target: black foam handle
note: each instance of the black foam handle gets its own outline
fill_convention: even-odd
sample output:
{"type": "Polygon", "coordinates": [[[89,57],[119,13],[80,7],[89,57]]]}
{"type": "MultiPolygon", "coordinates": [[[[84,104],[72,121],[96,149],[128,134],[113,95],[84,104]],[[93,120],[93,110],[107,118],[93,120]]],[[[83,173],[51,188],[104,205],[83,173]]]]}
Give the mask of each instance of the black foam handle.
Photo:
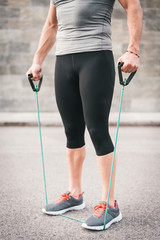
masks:
{"type": "Polygon", "coordinates": [[[118,65],[119,80],[120,84],[124,86],[128,85],[134,76],[137,71],[136,69],[136,71],[131,73],[127,79],[125,84],[124,85],[122,73],[121,67],[125,64],[123,62],[119,62],[118,65]]]}
{"type": "Polygon", "coordinates": [[[28,79],[30,84],[33,91],[37,91],[37,93],[40,89],[42,83],[43,77],[43,75],[39,81],[38,86],[38,88],[35,88],[35,86],[32,79],[30,79],[34,76],[32,74],[28,74],[28,79]]]}

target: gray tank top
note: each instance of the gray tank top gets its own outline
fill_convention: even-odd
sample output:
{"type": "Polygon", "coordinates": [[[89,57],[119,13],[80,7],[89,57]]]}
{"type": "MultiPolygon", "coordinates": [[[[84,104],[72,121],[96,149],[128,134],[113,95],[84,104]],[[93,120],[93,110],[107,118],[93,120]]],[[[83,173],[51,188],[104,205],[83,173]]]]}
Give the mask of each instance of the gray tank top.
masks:
{"type": "Polygon", "coordinates": [[[51,3],[56,6],[56,12],[58,23],[58,29],[56,43],[56,55],[61,55],[73,53],[92,51],[107,50],[112,50],[111,31],[111,16],[115,0],[51,0],[51,3]]]}

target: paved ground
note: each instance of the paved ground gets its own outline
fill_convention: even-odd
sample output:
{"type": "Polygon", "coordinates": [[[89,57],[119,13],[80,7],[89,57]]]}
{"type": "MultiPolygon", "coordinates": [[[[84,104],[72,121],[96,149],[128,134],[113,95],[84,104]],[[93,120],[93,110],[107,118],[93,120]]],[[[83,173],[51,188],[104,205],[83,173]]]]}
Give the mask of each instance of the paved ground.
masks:
{"type": "MultiPolygon", "coordinates": [[[[120,223],[113,225],[109,230],[98,232],[92,232],[82,229],[80,223],[61,217],[50,217],[42,214],[41,209],[45,203],[42,175],[40,148],[38,131],[38,127],[0,127],[0,190],[1,194],[0,203],[0,239],[7,240],[15,240],[24,239],[28,240],[72,239],[99,239],[132,240],[147,239],[156,240],[160,239],[160,210],[159,206],[160,200],[159,188],[160,182],[160,128],[152,127],[121,127],[119,132],[118,147],[117,151],[118,155],[117,173],[116,180],[116,196],[124,219],[120,223]]],[[[62,127],[56,128],[49,127],[47,128],[43,127],[42,131],[44,147],[44,153],[46,165],[46,171],[48,190],[48,197],[49,201],[55,200],[61,192],[67,190],[67,165],[65,157],[65,137],[62,127]]],[[[78,212],[69,212],[68,216],[75,217],[79,219],[84,220],[92,213],[94,205],[98,203],[101,194],[100,185],[101,187],[100,179],[95,159],[95,153],[87,131],[86,132],[86,138],[87,154],[83,174],[83,186],[86,209],[78,212]]],[[[110,131],[113,139],[115,138],[115,127],[112,127],[110,131]]]]}

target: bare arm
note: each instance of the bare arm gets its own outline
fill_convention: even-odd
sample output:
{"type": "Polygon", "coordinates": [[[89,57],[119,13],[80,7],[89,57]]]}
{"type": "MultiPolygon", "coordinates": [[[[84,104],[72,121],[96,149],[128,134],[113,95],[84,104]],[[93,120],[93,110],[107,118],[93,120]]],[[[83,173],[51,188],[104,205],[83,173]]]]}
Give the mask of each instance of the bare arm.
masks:
{"type": "Polygon", "coordinates": [[[28,76],[29,72],[33,74],[33,80],[39,80],[37,79],[41,78],[42,64],[45,59],[45,58],[50,50],[53,46],[56,40],[57,28],[56,8],[53,4],[52,4],[50,4],[50,6],[47,18],[42,30],[38,46],[37,50],[35,53],[33,60],[32,65],[26,74],[28,76]]]}
{"type": "Polygon", "coordinates": [[[119,1],[125,10],[127,14],[127,21],[129,36],[129,42],[127,50],[131,52],[127,52],[120,57],[118,61],[124,62],[124,64],[122,68],[122,71],[127,72],[133,72],[138,69],[139,65],[139,59],[137,55],[135,54],[139,54],[140,46],[140,40],[142,31],[143,13],[140,4],[139,0],[119,0],[119,1]]]}

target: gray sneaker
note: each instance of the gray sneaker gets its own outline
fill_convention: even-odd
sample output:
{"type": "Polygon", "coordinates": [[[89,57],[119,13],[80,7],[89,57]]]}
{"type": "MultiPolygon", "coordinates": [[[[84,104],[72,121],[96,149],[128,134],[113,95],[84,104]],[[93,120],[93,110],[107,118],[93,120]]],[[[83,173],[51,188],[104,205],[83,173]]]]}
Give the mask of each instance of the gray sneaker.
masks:
{"type": "Polygon", "coordinates": [[[53,203],[46,205],[45,208],[42,209],[42,212],[49,215],[55,215],[62,214],[68,211],[73,210],[80,210],[84,208],[85,208],[85,203],[83,201],[83,197],[82,195],[83,193],[79,195],[79,198],[77,199],[71,196],[70,192],[66,192],[66,193],[61,194],[61,196],[58,200],[53,203]]]}
{"type": "MultiPolygon", "coordinates": [[[[106,202],[103,201],[94,207],[94,209],[95,211],[92,216],[87,219],[82,225],[82,227],[87,229],[94,230],[103,230],[104,228],[105,213],[106,209],[106,202]]],[[[122,215],[120,211],[116,199],[114,203],[114,208],[109,205],[108,208],[107,214],[107,218],[106,222],[105,229],[109,228],[112,223],[114,223],[118,222],[122,219],[122,215]]]]}

